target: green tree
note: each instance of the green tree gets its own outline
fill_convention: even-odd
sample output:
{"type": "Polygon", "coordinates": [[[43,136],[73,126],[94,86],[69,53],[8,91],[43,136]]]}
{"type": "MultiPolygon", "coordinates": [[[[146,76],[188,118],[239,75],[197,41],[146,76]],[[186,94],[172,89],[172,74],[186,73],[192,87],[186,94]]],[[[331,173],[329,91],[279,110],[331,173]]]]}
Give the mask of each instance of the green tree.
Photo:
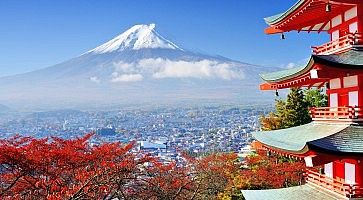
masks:
{"type": "Polygon", "coordinates": [[[305,100],[303,91],[301,89],[293,88],[292,88],[289,93],[285,104],[285,108],[284,112],[282,116],[282,123],[283,127],[281,128],[287,128],[302,125],[311,122],[311,120],[308,107],[310,107],[309,106],[306,100],[305,100]]]}
{"type": "Polygon", "coordinates": [[[280,99],[276,100],[275,107],[275,112],[271,112],[266,116],[261,116],[260,120],[262,128],[262,130],[274,130],[292,127],[302,125],[311,122],[311,118],[309,112],[309,107],[323,107],[327,105],[327,95],[323,94],[321,90],[313,89],[302,90],[297,88],[292,88],[289,93],[286,100],[280,99]]]}
{"type": "Polygon", "coordinates": [[[328,104],[328,99],[327,95],[323,93],[321,89],[306,89],[305,91],[304,89],[304,94],[306,102],[307,102],[309,107],[326,107],[328,104]]]}

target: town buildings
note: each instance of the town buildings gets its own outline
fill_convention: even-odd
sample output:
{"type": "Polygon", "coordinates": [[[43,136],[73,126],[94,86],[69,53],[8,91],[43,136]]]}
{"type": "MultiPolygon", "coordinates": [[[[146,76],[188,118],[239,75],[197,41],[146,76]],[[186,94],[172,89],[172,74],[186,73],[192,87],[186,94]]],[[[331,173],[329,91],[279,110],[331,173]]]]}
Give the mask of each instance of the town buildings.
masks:
{"type": "Polygon", "coordinates": [[[234,106],[206,106],[190,107],[187,106],[183,107],[143,108],[135,108],[105,111],[88,111],[64,110],[30,113],[15,113],[0,118],[0,138],[8,138],[16,134],[41,138],[54,136],[69,139],[82,136],[87,133],[95,132],[95,134],[91,139],[91,144],[98,144],[104,142],[115,142],[119,141],[125,143],[136,141],[135,149],[157,156],[166,161],[177,160],[182,152],[187,152],[197,156],[212,152],[237,152],[251,142],[251,132],[258,130],[259,126],[258,120],[260,115],[270,112],[272,108],[271,106],[249,106],[239,108],[234,106]]]}

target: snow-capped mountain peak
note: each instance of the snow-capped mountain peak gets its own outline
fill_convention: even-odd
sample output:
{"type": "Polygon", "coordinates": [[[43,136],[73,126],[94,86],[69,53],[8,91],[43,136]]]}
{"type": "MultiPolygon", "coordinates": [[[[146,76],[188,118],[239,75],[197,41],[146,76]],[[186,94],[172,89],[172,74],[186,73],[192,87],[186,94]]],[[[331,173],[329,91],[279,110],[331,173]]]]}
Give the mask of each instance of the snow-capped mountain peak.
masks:
{"type": "Polygon", "coordinates": [[[126,49],[139,50],[139,49],[152,48],[152,49],[159,48],[166,49],[183,50],[170,41],[164,38],[155,31],[155,24],[151,24],[147,25],[142,24],[140,25],[136,25],[132,27],[123,33],[111,40],[99,46],[92,50],[87,52],[88,53],[100,54],[113,52],[116,51],[122,51],[126,49]]]}

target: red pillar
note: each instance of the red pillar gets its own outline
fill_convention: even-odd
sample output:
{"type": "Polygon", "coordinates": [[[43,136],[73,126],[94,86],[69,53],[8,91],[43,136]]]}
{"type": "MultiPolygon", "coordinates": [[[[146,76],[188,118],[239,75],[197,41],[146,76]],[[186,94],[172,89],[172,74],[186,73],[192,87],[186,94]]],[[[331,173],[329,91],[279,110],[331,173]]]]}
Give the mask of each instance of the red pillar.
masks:
{"type": "MultiPolygon", "coordinates": [[[[363,33],[363,3],[359,3],[357,6],[358,22],[358,33],[363,33]]],[[[362,43],[362,41],[359,42],[362,43]]]]}
{"type": "Polygon", "coordinates": [[[363,162],[360,160],[358,160],[356,166],[356,183],[359,184],[363,184],[363,162]]]}
{"type": "Polygon", "coordinates": [[[345,179],[345,167],[344,162],[340,161],[334,161],[334,165],[333,163],[334,169],[333,167],[334,171],[334,178],[340,180],[345,179]]]}
{"type": "Polygon", "coordinates": [[[358,75],[358,88],[359,86],[358,95],[358,106],[363,106],[363,75],[358,75]]]}

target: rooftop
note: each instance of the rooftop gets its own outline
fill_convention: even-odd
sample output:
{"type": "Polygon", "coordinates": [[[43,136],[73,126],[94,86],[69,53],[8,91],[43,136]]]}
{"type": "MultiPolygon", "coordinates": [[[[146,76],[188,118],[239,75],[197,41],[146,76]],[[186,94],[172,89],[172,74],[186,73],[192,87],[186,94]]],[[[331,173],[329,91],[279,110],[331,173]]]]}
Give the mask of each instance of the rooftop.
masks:
{"type": "Polygon", "coordinates": [[[363,51],[360,49],[353,49],[339,54],[323,55],[312,55],[307,64],[294,68],[279,71],[260,75],[262,79],[268,82],[277,82],[287,80],[291,78],[299,76],[311,70],[314,64],[326,64],[330,66],[342,68],[363,69],[363,51]]]}
{"type": "Polygon", "coordinates": [[[300,0],[296,3],[286,11],[282,13],[277,14],[273,16],[267,17],[264,19],[267,24],[269,25],[273,25],[281,21],[282,20],[297,9],[298,8],[306,1],[304,0],[300,0]]]}
{"type": "Polygon", "coordinates": [[[300,0],[284,12],[270,17],[265,18],[265,22],[270,26],[264,31],[268,34],[272,34],[293,31],[293,30],[300,31],[307,31],[309,32],[314,31],[318,32],[325,31],[329,31],[331,27],[329,21],[334,17],[341,13],[353,8],[358,2],[357,0],[356,2],[349,0],[339,0],[329,1],[331,9],[328,13],[326,10],[327,0],[300,0]]]}
{"type": "MultiPolygon", "coordinates": [[[[315,141],[319,141],[325,144],[327,144],[322,148],[326,148],[330,145],[334,145],[327,141],[323,142],[324,139],[339,133],[350,126],[349,124],[339,124],[321,123],[317,123],[313,122],[308,124],[300,126],[290,128],[271,131],[267,131],[257,132],[253,133],[253,137],[257,140],[265,145],[293,153],[298,154],[303,154],[309,151],[309,143],[315,141]]],[[[338,139],[335,144],[335,149],[339,149],[340,143],[338,139]]],[[[363,147],[363,140],[355,142],[359,142],[363,147]]],[[[359,131],[362,130],[362,140],[363,138],[363,129],[359,129],[359,131]]],[[[320,143],[312,143],[316,146],[320,143]]],[[[340,140],[342,142],[344,141],[340,140]]]]}
{"type": "Polygon", "coordinates": [[[295,199],[304,200],[321,200],[346,199],[345,197],[335,194],[328,192],[310,184],[305,184],[305,185],[287,188],[278,189],[264,190],[243,190],[242,193],[246,200],[275,200],[279,199],[290,200],[297,200],[295,199]]]}

